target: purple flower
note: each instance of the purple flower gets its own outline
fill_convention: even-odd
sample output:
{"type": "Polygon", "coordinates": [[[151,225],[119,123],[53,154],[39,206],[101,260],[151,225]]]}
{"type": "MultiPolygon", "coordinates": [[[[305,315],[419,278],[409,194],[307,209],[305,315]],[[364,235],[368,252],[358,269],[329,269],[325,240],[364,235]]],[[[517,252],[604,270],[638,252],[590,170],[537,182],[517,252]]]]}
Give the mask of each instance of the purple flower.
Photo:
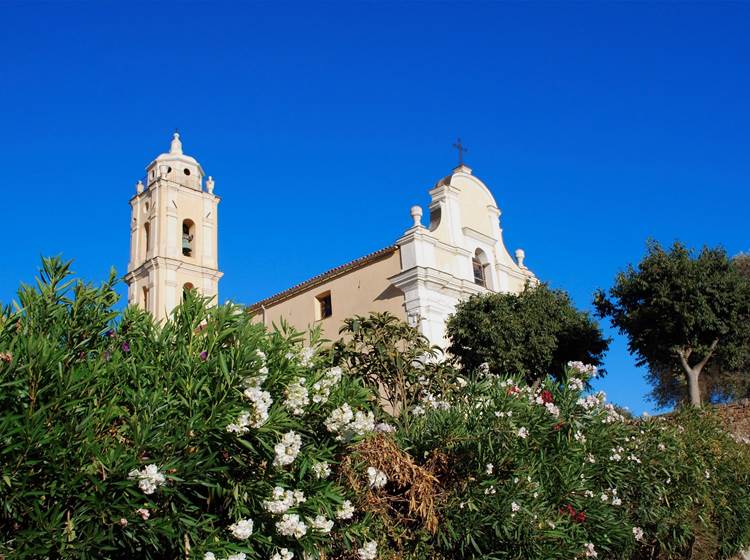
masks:
{"type": "Polygon", "coordinates": [[[121,347],[123,352],[128,353],[130,352],[130,346],[128,342],[123,342],[121,347]]]}
{"type": "Polygon", "coordinates": [[[201,361],[206,361],[207,359],[207,351],[203,351],[200,353],[200,357],[201,361]]]}
{"type": "Polygon", "coordinates": [[[105,336],[109,337],[113,337],[115,335],[115,331],[113,329],[109,329],[105,334],[105,336]]]}

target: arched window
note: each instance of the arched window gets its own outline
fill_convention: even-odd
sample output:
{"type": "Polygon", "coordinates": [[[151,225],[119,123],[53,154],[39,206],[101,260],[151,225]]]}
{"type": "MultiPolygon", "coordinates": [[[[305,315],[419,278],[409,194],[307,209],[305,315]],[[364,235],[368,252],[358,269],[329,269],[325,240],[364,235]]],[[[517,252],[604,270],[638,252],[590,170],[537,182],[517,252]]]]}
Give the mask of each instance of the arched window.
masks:
{"type": "Polygon", "coordinates": [[[479,285],[483,287],[487,287],[487,272],[488,262],[485,254],[481,249],[477,249],[473,258],[472,259],[473,275],[475,284],[479,285]]]}
{"type": "Polygon", "coordinates": [[[183,301],[185,301],[189,292],[195,289],[193,284],[189,282],[188,282],[183,285],[183,301]]]}
{"type": "Polygon", "coordinates": [[[144,238],[145,252],[147,253],[149,252],[151,248],[150,229],[150,222],[146,222],[144,225],[144,238]]]}
{"type": "Polygon", "coordinates": [[[182,222],[182,254],[189,257],[192,256],[193,250],[193,244],[195,229],[195,224],[191,220],[187,219],[182,222]]]}

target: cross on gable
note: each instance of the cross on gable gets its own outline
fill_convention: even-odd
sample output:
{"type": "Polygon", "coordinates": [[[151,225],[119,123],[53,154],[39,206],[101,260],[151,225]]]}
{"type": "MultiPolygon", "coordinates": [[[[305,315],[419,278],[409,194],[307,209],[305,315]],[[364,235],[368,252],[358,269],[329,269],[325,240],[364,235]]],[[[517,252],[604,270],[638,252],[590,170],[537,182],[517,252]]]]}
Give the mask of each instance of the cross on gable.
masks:
{"type": "Polygon", "coordinates": [[[458,137],[457,142],[452,145],[452,147],[456,148],[458,152],[458,157],[459,165],[463,165],[463,157],[464,153],[468,152],[468,150],[462,143],[460,137],[458,137]]]}

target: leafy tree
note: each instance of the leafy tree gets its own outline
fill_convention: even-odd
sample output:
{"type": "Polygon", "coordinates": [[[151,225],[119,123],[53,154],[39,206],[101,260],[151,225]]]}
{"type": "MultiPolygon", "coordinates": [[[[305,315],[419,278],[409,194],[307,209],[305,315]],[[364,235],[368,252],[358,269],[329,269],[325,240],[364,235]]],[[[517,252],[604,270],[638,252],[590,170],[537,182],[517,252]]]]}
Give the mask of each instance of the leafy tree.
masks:
{"type": "Polygon", "coordinates": [[[458,305],[455,314],[448,319],[447,330],[451,343],[448,349],[468,371],[475,371],[485,362],[490,372],[505,375],[520,375],[530,382],[551,374],[560,378],[568,361],[578,361],[598,366],[611,341],[604,337],[597,323],[585,312],[577,310],[566,293],[542,284],[534,287],[528,286],[519,294],[499,293],[473,296],[458,305]]]}
{"type": "MultiPolygon", "coordinates": [[[[697,255],[677,241],[668,252],[655,241],[648,243],[647,253],[636,269],[630,266],[618,276],[608,295],[600,289],[595,296],[595,303],[600,317],[610,317],[613,325],[629,337],[629,350],[638,357],[638,365],[648,365],[650,380],[657,384],[656,401],[664,404],[680,391],[680,383],[674,377],[682,377],[692,404],[700,407],[702,373],[715,382],[720,380],[719,372],[737,371],[747,356],[750,344],[750,281],[738,271],[722,248],[703,248],[697,255]]],[[[717,388],[708,390],[716,394],[717,388]]]]}
{"type": "Polygon", "coordinates": [[[448,382],[454,370],[442,361],[443,355],[439,348],[430,344],[428,339],[415,328],[387,312],[353,317],[345,320],[340,332],[343,338],[334,345],[334,360],[345,365],[347,370],[360,377],[388,403],[387,410],[395,416],[414,405],[419,397],[430,392],[441,391],[448,382]]]}

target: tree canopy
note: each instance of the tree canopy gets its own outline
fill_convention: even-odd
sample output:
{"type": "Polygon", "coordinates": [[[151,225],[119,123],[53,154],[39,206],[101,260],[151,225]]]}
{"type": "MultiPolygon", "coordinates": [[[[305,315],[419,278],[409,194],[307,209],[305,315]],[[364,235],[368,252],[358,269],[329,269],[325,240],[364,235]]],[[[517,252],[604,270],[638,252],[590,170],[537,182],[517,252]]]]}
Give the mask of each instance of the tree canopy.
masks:
{"type": "Polygon", "coordinates": [[[449,350],[468,371],[476,370],[485,362],[491,373],[520,375],[529,381],[541,379],[550,374],[560,378],[568,361],[579,361],[599,367],[610,342],[602,333],[598,325],[588,313],[577,310],[566,293],[541,284],[537,286],[528,286],[519,294],[497,293],[473,296],[458,305],[455,314],[448,319],[447,330],[451,342],[449,350]]]}
{"type": "Polygon", "coordinates": [[[600,289],[595,296],[595,303],[600,317],[610,317],[612,324],[628,337],[630,351],[638,357],[638,365],[648,365],[650,381],[656,385],[654,395],[660,404],[667,404],[678,395],[688,393],[692,404],[700,407],[702,386],[712,394],[721,393],[721,376],[727,372],[740,371],[750,348],[750,281],[731,260],[724,249],[704,247],[697,255],[678,241],[668,251],[652,240],[647,247],[647,254],[635,269],[632,265],[618,275],[608,295],[600,289]]]}

